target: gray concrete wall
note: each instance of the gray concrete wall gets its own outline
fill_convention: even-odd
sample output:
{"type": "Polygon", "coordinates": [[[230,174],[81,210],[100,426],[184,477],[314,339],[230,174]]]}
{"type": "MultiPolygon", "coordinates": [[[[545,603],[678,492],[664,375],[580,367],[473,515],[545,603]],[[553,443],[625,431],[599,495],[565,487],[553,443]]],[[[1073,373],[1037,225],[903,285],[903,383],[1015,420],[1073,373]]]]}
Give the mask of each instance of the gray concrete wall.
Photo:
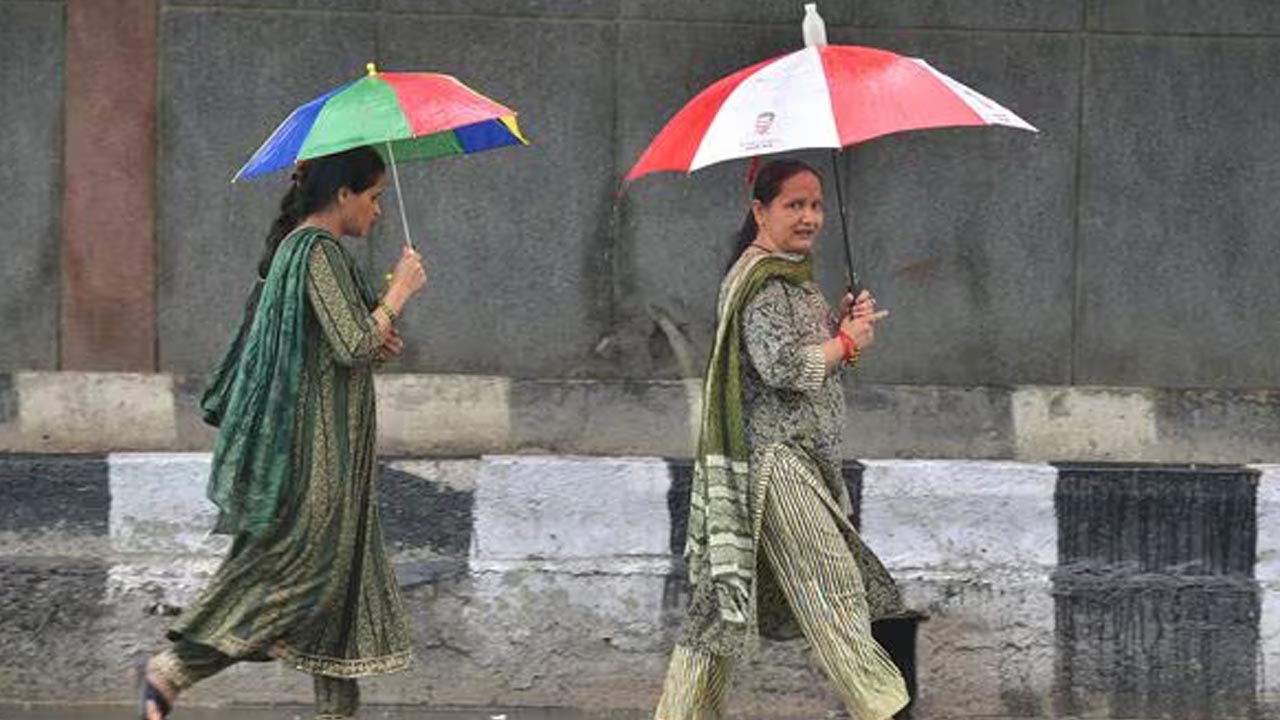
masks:
{"type": "Polygon", "coordinates": [[[63,3],[0,0],[0,97],[5,98],[0,107],[0,215],[5,219],[0,231],[0,368],[52,369],[57,367],[60,282],[60,221],[62,197],[63,3]]]}
{"type": "MultiPolygon", "coordinates": [[[[294,105],[360,73],[370,58],[387,68],[447,71],[518,110],[533,146],[407,166],[403,177],[410,216],[433,273],[434,285],[404,318],[411,345],[397,372],[475,373],[521,377],[670,378],[699,370],[712,327],[712,304],[728,241],[742,214],[742,163],[679,176],[646,177],[618,196],[618,180],[669,115],[702,86],[744,64],[797,46],[799,2],[683,2],[427,3],[404,0],[358,3],[170,0],[162,5],[160,132],[160,369],[199,373],[213,361],[232,328],[282,180],[231,186],[225,181],[294,105]]],[[[878,383],[946,385],[1070,384],[1241,388],[1280,385],[1280,347],[1278,256],[1269,250],[1280,201],[1280,137],[1266,84],[1280,57],[1280,17],[1266,2],[1079,2],[868,0],[823,5],[833,42],[869,44],[918,55],[1013,108],[1043,129],[1037,136],[1005,130],[947,130],[881,139],[845,154],[862,273],[894,313],[865,364],[865,377],[878,383]]],[[[390,263],[401,233],[392,213],[363,252],[373,270],[390,263]]],[[[821,251],[824,281],[833,292],[840,278],[836,236],[829,229],[821,251]]],[[[0,357],[11,368],[34,362],[0,357]]]]}
{"type": "MultiPolygon", "coordinates": [[[[618,180],[667,117],[699,88],[744,64],[794,47],[796,7],[782,2],[433,3],[170,0],[161,4],[159,139],[158,290],[161,369],[200,373],[213,362],[231,329],[282,184],[279,177],[235,187],[225,180],[294,105],[361,72],[364,62],[451,72],[519,110],[534,146],[405,167],[410,215],[433,270],[434,285],[404,320],[412,343],[396,371],[470,373],[524,377],[670,378],[697,371],[709,340],[715,288],[741,208],[743,165],[714,167],[691,177],[651,176],[618,195],[618,180]]],[[[940,131],[881,139],[845,154],[860,266],[894,316],[865,365],[865,378],[880,383],[946,385],[1066,384],[1270,388],[1280,380],[1280,324],[1266,321],[1280,310],[1271,228],[1280,210],[1280,137],[1262,86],[1280,59],[1280,17],[1266,2],[1148,2],[864,1],[824,6],[833,41],[877,45],[920,56],[1018,110],[1043,129],[1038,137],[1004,130],[940,131]]],[[[4,193],[0,309],[7,340],[0,348],[0,369],[57,367],[63,3],[5,0],[0,81],[8,98],[0,157],[4,193]]],[[[372,270],[390,262],[401,231],[390,221],[361,252],[372,270]]],[[[822,251],[824,281],[833,292],[840,278],[836,236],[828,231],[822,251]]]]}

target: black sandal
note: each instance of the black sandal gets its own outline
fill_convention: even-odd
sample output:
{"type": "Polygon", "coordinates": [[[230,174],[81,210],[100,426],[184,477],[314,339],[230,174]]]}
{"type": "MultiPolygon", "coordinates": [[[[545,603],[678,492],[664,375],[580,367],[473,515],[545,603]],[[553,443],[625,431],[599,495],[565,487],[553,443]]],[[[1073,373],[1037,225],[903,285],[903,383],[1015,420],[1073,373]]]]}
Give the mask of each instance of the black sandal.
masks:
{"type": "Polygon", "coordinates": [[[139,700],[138,711],[140,720],[147,720],[147,702],[153,702],[163,718],[167,718],[172,710],[170,703],[155,685],[150,682],[147,676],[147,659],[136,662],[135,668],[137,675],[138,694],[139,700]]]}

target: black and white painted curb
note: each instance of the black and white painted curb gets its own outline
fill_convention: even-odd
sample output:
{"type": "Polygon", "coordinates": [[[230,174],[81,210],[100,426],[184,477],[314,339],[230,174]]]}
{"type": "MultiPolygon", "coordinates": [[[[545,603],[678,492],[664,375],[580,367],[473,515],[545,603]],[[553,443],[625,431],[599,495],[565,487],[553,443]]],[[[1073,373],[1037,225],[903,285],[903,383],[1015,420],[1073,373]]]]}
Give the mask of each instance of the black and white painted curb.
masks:
{"type": "MultiPolygon", "coordinates": [[[[847,463],[846,474],[862,532],[904,586],[910,606],[928,615],[917,640],[918,717],[949,716],[1097,714],[1119,717],[1226,717],[1265,713],[1280,702],[1280,522],[1280,465],[1053,464],[985,461],[871,459],[847,463]]],[[[653,700],[685,598],[679,556],[687,507],[689,463],[654,457],[518,456],[399,458],[382,463],[382,519],[417,629],[419,669],[376,686],[383,701],[482,704],[487,702],[642,707],[653,700]]],[[[157,646],[164,617],[185,605],[206,580],[228,544],[207,532],[214,518],[204,492],[209,456],[199,453],[126,453],[105,455],[0,455],[0,618],[0,700],[113,698],[117,658],[157,646]]],[[[744,669],[736,696],[744,707],[780,717],[833,706],[799,647],[766,648],[765,661],[744,669]]],[[[281,691],[258,670],[221,679],[219,699],[276,699],[281,691]]],[[[284,690],[305,700],[306,689],[295,682],[284,690]]]]}

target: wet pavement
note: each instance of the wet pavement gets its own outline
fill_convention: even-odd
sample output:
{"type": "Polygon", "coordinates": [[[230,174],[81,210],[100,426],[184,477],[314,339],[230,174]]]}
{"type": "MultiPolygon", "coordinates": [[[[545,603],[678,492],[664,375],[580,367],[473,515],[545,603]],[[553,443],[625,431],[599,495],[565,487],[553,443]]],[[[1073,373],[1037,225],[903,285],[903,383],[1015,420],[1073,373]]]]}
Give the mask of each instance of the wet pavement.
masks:
{"type": "MultiPolygon", "coordinates": [[[[651,720],[651,714],[640,711],[610,711],[588,712],[566,709],[536,709],[528,708],[429,710],[410,707],[368,706],[361,710],[359,720],[651,720]]],[[[110,706],[39,706],[7,705],[0,702],[0,720],[134,720],[136,716],[132,707],[120,705],[110,706]]],[[[312,720],[313,715],[307,706],[210,708],[180,707],[172,716],[173,720],[312,720]]],[[[1026,720],[1007,716],[964,716],[962,720],[1026,720]]],[[[848,716],[828,713],[810,720],[834,720],[848,716]]],[[[734,714],[735,720],[766,720],[762,718],[734,714]]],[[[960,720],[943,716],[929,716],[927,720],[960,720]]],[[[1058,720],[1081,720],[1064,716],[1058,720]]]]}
{"type": "MultiPolygon", "coordinates": [[[[362,708],[360,720],[641,720],[648,715],[638,712],[611,712],[589,713],[567,710],[523,709],[479,709],[440,711],[407,708],[375,707],[362,708]]],[[[0,705],[0,720],[130,720],[136,717],[131,706],[12,706],[0,705]]],[[[174,712],[173,720],[310,720],[313,716],[308,708],[300,706],[282,706],[270,708],[179,708],[174,712]]]]}

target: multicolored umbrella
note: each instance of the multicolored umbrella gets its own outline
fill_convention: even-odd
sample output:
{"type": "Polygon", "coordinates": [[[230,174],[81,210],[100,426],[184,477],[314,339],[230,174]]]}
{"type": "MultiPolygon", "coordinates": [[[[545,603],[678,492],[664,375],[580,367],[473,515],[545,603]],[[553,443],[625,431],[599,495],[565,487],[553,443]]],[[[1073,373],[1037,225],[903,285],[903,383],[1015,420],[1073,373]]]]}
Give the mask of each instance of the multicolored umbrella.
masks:
{"type": "Polygon", "coordinates": [[[812,5],[806,5],[805,34],[808,47],[744,68],[715,82],[693,98],[667,122],[625,177],[627,182],[656,171],[691,172],[724,161],[803,149],[831,148],[851,287],[856,288],[838,165],[833,158],[840,149],[894,132],[953,126],[1002,125],[1035,132],[1036,128],[999,104],[933,68],[925,61],[870,47],[826,45],[824,28],[812,5]]]}
{"type": "Polygon", "coordinates": [[[516,112],[470,89],[452,76],[432,73],[382,73],[370,62],[367,75],[310,101],[294,110],[236,174],[233,180],[250,179],[291,166],[297,162],[369,144],[379,150],[392,167],[406,239],[410,238],[396,166],[397,160],[414,160],[473,153],[501,147],[529,144],[517,126],[516,112]]]}

